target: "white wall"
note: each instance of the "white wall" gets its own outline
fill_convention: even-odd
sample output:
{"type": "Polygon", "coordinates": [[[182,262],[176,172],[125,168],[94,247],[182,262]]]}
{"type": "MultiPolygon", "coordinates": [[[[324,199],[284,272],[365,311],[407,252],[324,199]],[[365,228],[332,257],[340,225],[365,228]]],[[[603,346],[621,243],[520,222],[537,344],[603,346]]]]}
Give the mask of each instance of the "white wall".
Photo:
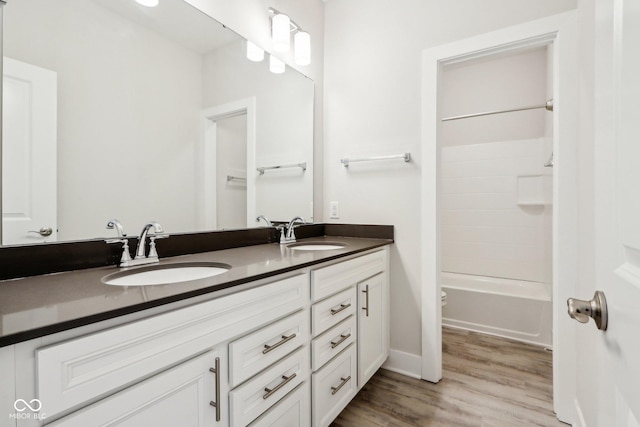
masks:
{"type": "Polygon", "coordinates": [[[325,6],[325,138],[324,142],[325,180],[325,218],[329,201],[340,201],[341,222],[382,223],[396,225],[396,242],[391,257],[391,349],[415,355],[421,354],[420,301],[420,155],[421,51],[433,46],[565,11],[576,7],[576,0],[547,0],[534,2],[525,0],[461,0],[457,1],[417,0],[390,1],[380,0],[329,0],[325,6]],[[340,157],[357,153],[365,155],[394,154],[410,150],[415,160],[410,164],[387,162],[344,169],[339,162],[340,157]]]}

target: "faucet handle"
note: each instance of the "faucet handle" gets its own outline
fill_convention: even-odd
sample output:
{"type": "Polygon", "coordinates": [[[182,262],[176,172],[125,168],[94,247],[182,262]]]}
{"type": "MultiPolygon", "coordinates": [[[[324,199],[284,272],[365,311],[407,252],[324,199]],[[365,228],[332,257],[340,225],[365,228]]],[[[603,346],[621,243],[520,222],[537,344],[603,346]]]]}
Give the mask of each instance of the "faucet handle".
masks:
{"type": "Polygon", "coordinates": [[[124,230],[122,224],[116,219],[112,219],[108,223],[107,222],[106,229],[115,229],[117,233],[118,237],[125,237],[127,233],[124,233],[124,230]]]}
{"type": "Polygon", "coordinates": [[[124,238],[122,239],[106,239],[105,242],[109,244],[120,243],[124,244],[123,245],[122,247],[123,251],[121,256],[119,265],[121,266],[127,262],[132,260],[130,253],[128,242],[128,239],[124,238]]]}
{"type": "Polygon", "coordinates": [[[155,233],[153,234],[149,234],[149,236],[150,240],[161,239],[169,238],[170,236],[170,234],[166,233],[155,233]]]}

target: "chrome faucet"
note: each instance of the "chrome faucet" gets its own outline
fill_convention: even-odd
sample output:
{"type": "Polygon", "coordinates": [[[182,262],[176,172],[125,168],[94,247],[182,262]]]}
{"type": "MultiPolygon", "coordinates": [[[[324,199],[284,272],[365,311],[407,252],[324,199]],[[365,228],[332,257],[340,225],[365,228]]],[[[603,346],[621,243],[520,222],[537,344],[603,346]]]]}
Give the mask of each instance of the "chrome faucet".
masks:
{"type": "Polygon", "coordinates": [[[170,237],[164,233],[162,226],[158,222],[152,221],[144,225],[138,240],[135,256],[135,258],[131,258],[129,250],[128,241],[121,225],[118,220],[111,220],[107,225],[107,229],[116,229],[118,235],[118,239],[108,239],[106,243],[123,243],[123,251],[119,265],[121,267],[128,267],[159,262],[159,258],[156,249],[155,239],[170,237]],[[149,253],[146,257],[146,241],[148,235],[150,241],[149,248],[149,253]],[[149,235],[149,232],[152,227],[155,233],[149,235]]]}
{"type": "Polygon", "coordinates": [[[268,227],[273,227],[273,225],[271,221],[265,216],[264,215],[260,215],[256,218],[256,222],[260,222],[260,220],[262,220],[266,223],[268,227]]]}
{"type": "Polygon", "coordinates": [[[280,241],[281,244],[286,243],[291,243],[296,241],[296,235],[295,237],[294,227],[295,229],[294,223],[298,221],[305,225],[305,219],[299,216],[296,216],[290,221],[286,227],[286,235],[283,228],[280,241]]]}

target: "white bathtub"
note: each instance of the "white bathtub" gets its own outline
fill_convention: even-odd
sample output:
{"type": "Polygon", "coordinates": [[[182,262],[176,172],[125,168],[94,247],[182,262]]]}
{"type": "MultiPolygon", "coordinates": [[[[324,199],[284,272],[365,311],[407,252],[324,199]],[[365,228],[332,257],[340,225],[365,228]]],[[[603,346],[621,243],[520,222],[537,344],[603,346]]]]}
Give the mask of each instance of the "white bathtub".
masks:
{"type": "Polygon", "coordinates": [[[441,277],[441,287],[447,294],[447,303],[442,309],[442,322],[444,326],[458,328],[500,336],[551,348],[552,312],[551,296],[549,287],[543,283],[442,272],[441,277]]]}

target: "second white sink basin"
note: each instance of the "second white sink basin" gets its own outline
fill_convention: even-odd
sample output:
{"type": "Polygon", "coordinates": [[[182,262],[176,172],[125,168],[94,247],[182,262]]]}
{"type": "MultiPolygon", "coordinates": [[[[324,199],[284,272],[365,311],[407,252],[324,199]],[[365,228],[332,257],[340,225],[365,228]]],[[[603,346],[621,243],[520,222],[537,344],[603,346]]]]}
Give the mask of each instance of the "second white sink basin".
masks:
{"type": "Polygon", "coordinates": [[[121,271],[110,274],[102,278],[102,282],[109,285],[126,286],[143,286],[167,284],[185,282],[216,276],[225,273],[232,268],[228,264],[201,262],[195,262],[193,263],[182,263],[159,265],[155,265],[137,268],[133,270],[121,271]]]}
{"type": "Polygon", "coordinates": [[[346,246],[346,244],[337,242],[303,242],[291,244],[286,247],[294,250],[315,251],[342,249],[346,246]]]}

